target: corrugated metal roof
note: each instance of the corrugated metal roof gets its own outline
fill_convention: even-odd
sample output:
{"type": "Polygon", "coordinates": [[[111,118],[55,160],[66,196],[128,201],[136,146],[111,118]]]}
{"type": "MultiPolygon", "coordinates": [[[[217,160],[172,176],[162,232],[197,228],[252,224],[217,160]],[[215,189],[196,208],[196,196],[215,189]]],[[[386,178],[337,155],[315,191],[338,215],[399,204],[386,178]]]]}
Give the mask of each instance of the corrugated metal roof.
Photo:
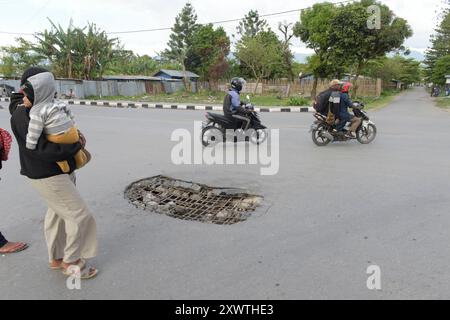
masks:
{"type": "MultiPolygon", "coordinates": [[[[161,69],[161,70],[154,74],[154,76],[162,72],[172,77],[182,78],[185,77],[184,72],[182,71],[175,70],[161,69]]],[[[196,74],[192,72],[188,71],[186,71],[186,75],[190,78],[198,78],[200,77],[196,74]]]]}
{"type": "Polygon", "coordinates": [[[103,79],[106,80],[123,80],[127,81],[127,80],[131,81],[134,80],[153,81],[161,81],[161,78],[159,77],[150,76],[132,75],[115,75],[113,76],[103,76],[103,79]]]}

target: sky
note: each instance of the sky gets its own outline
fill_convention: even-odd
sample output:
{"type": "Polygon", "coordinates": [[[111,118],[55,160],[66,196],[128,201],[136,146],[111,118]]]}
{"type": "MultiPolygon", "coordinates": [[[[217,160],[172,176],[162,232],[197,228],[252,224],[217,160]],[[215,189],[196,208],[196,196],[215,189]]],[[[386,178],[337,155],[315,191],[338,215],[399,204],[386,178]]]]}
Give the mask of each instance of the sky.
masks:
{"type": "MultiPolygon", "coordinates": [[[[71,18],[76,26],[84,26],[89,22],[94,22],[102,29],[108,32],[113,32],[146,29],[169,28],[173,26],[175,19],[187,1],[183,0],[78,0],[23,0],[19,3],[11,0],[0,0],[0,46],[15,44],[17,35],[5,34],[1,32],[27,33],[31,34],[50,28],[49,18],[54,22],[64,27],[68,26],[71,18]]],[[[229,0],[225,1],[209,0],[190,0],[198,16],[198,23],[204,23],[242,18],[251,10],[257,9],[260,15],[300,9],[322,1],[316,0],[279,0],[275,1],[257,0],[229,0]]],[[[406,41],[406,46],[416,51],[423,53],[430,44],[429,39],[437,23],[437,10],[444,0],[380,0],[393,10],[397,16],[404,18],[409,22],[415,34],[406,41]]],[[[169,30],[130,34],[111,34],[112,37],[118,37],[125,48],[141,55],[146,54],[154,56],[165,49],[171,32],[169,30]]],[[[299,11],[265,18],[273,30],[277,30],[278,23],[283,21],[294,23],[299,20],[299,11]]],[[[292,42],[292,50],[298,54],[310,54],[311,50],[295,38],[292,42]]],[[[237,22],[216,24],[224,28],[229,36],[236,33],[237,22]]],[[[25,38],[32,40],[33,36],[25,36],[25,38]]]]}

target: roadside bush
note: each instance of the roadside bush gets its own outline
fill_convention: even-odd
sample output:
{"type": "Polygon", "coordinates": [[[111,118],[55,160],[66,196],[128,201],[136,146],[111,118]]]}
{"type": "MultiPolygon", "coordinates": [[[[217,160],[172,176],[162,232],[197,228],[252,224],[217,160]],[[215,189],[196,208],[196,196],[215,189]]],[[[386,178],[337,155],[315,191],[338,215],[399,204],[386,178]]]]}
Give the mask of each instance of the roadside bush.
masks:
{"type": "Polygon", "coordinates": [[[308,99],[301,97],[292,97],[288,100],[287,105],[290,106],[306,106],[310,104],[310,102],[308,99]]]}

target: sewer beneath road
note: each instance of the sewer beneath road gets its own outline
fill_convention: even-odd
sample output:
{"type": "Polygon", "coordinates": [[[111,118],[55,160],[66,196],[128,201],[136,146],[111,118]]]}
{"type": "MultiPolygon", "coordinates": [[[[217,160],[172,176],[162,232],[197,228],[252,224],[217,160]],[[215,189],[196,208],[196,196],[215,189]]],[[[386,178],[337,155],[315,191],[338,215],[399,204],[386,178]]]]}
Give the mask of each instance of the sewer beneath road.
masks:
{"type": "Polygon", "coordinates": [[[178,219],[196,221],[224,225],[230,225],[245,221],[256,209],[262,203],[263,197],[246,193],[242,189],[213,187],[197,183],[184,181],[163,176],[157,176],[151,178],[143,179],[133,183],[126,188],[125,193],[125,198],[129,200],[131,204],[138,208],[148,211],[166,215],[178,219]]]}

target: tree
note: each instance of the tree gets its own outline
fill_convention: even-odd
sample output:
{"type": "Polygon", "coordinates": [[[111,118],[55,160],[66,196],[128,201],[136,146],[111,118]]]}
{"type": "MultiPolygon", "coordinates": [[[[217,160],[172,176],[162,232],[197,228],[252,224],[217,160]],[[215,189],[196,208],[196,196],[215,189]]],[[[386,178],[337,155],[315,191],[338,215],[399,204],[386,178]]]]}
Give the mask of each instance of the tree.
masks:
{"type": "Polygon", "coordinates": [[[295,24],[294,29],[294,35],[302,41],[306,43],[307,47],[313,49],[315,52],[315,56],[311,57],[309,62],[313,74],[315,78],[311,94],[312,98],[316,96],[317,86],[319,78],[328,78],[330,75],[338,73],[342,68],[342,64],[336,63],[333,59],[334,52],[333,48],[333,44],[330,37],[331,30],[330,23],[336,15],[336,9],[332,3],[318,3],[307,9],[302,11],[300,17],[300,21],[295,24]]]}
{"type": "Polygon", "coordinates": [[[82,28],[74,27],[71,21],[65,31],[60,25],[56,25],[50,20],[52,27],[50,30],[45,30],[34,35],[38,43],[32,44],[32,50],[48,59],[52,67],[52,71],[58,76],[69,78],[79,78],[89,80],[102,77],[105,71],[114,59],[115,49],[119,44],[118,39],[114,38],[112,39],[108,38],[106,32],[101,30],[93,23],[89,23],[87,27],[82,28]]]}
{"type": "Polygon", "coordinates": [[[176,17],[174,26],[172,28],[172,34],[170,35],[170,39],[167,45],[169,47],[164,53],[165,57],[171,60],[175,61],[181,65],[185,76],[184,78],[186,91],[188,90],[189,84],[186,71],[186,62],[188,53],[191,49],[193,35],[198,27],[197,20],[197,16],[194,9],[190,3],[187,3],[183,8],[180,14],[176,17]]]}
{"type": "Polygon", "coordinates": [[[296,77],[297,77],[301,74],[306,74],[304,73],[312,72],[311,68],[310,68],[309,64],[305,63],[293,62],[292,71],[295,76],[296,77]]]}
{"type": "Polygon", "coordinates": [[[193,34],[192,37],[192,41],[190,50],[187,55],[187,66],[193,71],[197,72],[201,77],[201,78],[210,82],[215,82],[225,74],[228,68],[227,57],[230,51],[230,40],[222,27],[214,29],[212,24],[201,26],[199,26],[193,34]]]}
{"type": "Polygon", "coordinates": [[[242,37],[249,37],[253,38],[260,32],[267,31],[269,28],[266,20],[260,18],[259,14],[257,10],[250,10],[248,14],[244,18],[243,20],[239,22],[237,29],[238,34],[242,37]]]}
{"type": "Polygon", "coordinates": [[[0,51],[2,56],[0,66],[1,70],[0,73],[6,76],[19,76],[28,68],[32,66],[46,66],[46,57],[40,54],[36,53],[33,49],[33,44],[30,42],[22,38],[17,38],[16,41],[18,44],[18,46],[8,46],[0,48],[0,51]]]}
{"type": "Polygon", "coordinates": [[[74,48],[74,43],[77,39],[77,33],[80,32],[73,27],[73,21],[71,20],[66,31],[60,25],[56,26],[51,20],[49,20],[52,26],[52,30],[45,30],[35,35],[38,43],[32,47],[37,52],[47,57],[52,65],[53,72],[59,76],[70,78],[74,78],[74,54],[76,55],[74,48]]]}
{"type": "Polygon", "coordinates": [[[280,22],[278,26],[279,31],[283,34],[282,46],[283,48],[283,55],[284,61],[286,66],[289,79],[292,81],[294,80],[293,65],[293,57],[294,57],[290,48],[291,43],[290,42],[292,38],[294,35],[292,29],[292,23],[282,22],[280,22]]]}
{"type": "Polygon", "coordinates": [[[234,57],[227,59],[228,67],[228,68],[224,75],[224,78],[229,79],[233,79],[231,78],[238,76],[236,75],[241,75],[241,66],[240,61],[235,57],[234,57]]]}
{"type": "Polygon", "coordinates": [[[380,78],[385,83],[389,83],[393,80],[401,80],[406,86],[416,82],[420,82],[422,79],[422,69],[420,65],[420,62],[412,58],[406,58],[400,55],[397,55],[393,57],[386,57],[386,56],[371,60],[367,63],[362,71],[363,74],[376,78],[380,78]]]}
{"type": "Polygon", "coordinates": [[[78,48],[83,60],[83,75],[85,79],[101,78],[104,74],[105,70],[113,58],[115,52],[113,49],[118,43],[118,39],[109,39],[105,31],[100,30],[95,24],[90,23],[87,28],[88,28],[87,34],[82,34],[81,38],[85,37],[84,43],[77,42],[81,46],[78,48]]]}
{"type": "Polygon", "coordinates": [[[401,72],[398,78],[407,86],[408,86],[414,83],[422,81],[421,80],[421,71],[420,62],[412,58],[407,59],[407,58],[402,57],[397,58],[400,60],[401,66],[401,72]]]}
{"type": "Polygon", "coordinates": [[[147,55],[140,56],[135,54],[131,51],[127,50],[119,50],[114,53],[115,57],[113,62],[106,71],[106,73],[111,74],[134,75],[141,75],[150,76],[154,74],[159,68],[159,64],[153,59],[147,55]]]}
{"type": "Polygon", "coordinates": [[[427,66],[426,71],[426,75],[428,80],[432,81],[431,78],[433,77],[434,69],[436,62],[443,57],[450,54],[450,9],[447,9],[443,15],[443,19],[439,25],[435,32],[431,37],[432,46],[427,50],[426,55],[425,63],[427,66]]]}
{"type": "Polygon", "coordinates": [[[282,46],[276,35],[271,30],[258,33],[255,37],[245,37],[236,45],[236,57],[251,70],[252,74],[256,80],[256,84],[254,92],[255,94],[259,83],[264,79],[268,78],[275,73],[280,72],[283,67],[283,55],[282,46]]]}
{"type": "Polygon", "coordinates": [[[16,75],[16,69],[14,59],[12,56],[3,56],[0,61],[0,75],[7,77],[11,77],[16,75]]]}
{"type": "Polygon", "coordinates": [[[362,74],[374,78],[379,78],[385,83],[390,83],[393,79],[398,80],[399,76],[401,72],[401,64],[394,58],[389,58],[385,56],[368,61],[362,71],[362,74]]]}
{"type": "Polygon", "coordinates": [[[446,82],[446,80],[445,76],[450,74],[450,54],[440,58],[435,62],[432,75],[431,77],[431,81],[435,84],[439,85],[444,86],[446,82]]]}
{"type": "Polygon", "coordinates": [[[346,60],[352,64],[352,72],[354,74],[355,86],[352,94],[357,95],[357,88],[356,81],[361,73],[367,62],[378,57],[381,57],[392,51],[405,51],[403,44],[406,39],[412,36],[412,30],[405,19],[396,16],[386,5],[378,3],[374,0],[363,0],[338,7],[335,15],[331,21],[331,27],[329,36],[336,55],[342,59],[339,60],[346,60]],[[381,23],[380,28],[369,28],[367,23],[371,15],[367,8],[375,4],[380,10],[381,17],[380,18],[381,23]]]}

